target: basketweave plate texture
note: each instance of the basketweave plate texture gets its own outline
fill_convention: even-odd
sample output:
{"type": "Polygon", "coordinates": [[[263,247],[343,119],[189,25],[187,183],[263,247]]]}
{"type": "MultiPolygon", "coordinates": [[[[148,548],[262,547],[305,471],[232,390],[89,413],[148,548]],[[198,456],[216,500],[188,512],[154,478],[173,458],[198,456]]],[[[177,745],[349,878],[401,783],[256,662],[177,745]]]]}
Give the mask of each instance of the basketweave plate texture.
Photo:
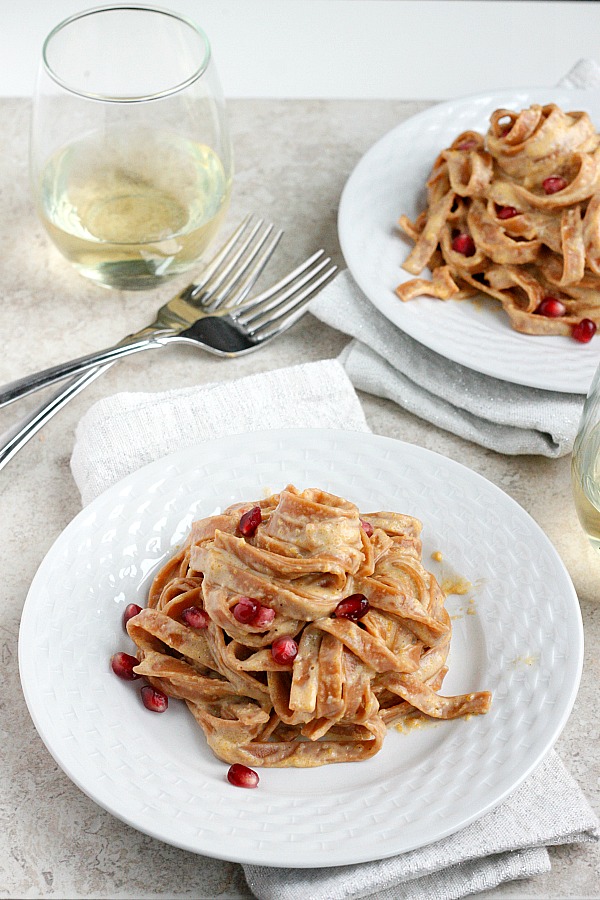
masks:
{"type": "Polygon", "coordinates": [[[413,220],[426,206],[425,184],[436,156],[461,132],[470,129],[487,132],[490,114],[499,107],[518,111],[534,103],[555,103],[565,110],[587,110],[600,131],[600,92],[550,88],[546,89],[523,89],[474,95],[436,105],[398,125],[369,149],[350,175],[341,196],[338,218],[339,239],[346,263],[359,287],[382,314],[414,339],[439,354],[470,369],[512,383],[565,393],[586,393],[600,359],[600,334],[585,346],[566,336],[527,336],[514,331],[499,302],[481,295],[469,300],[444,302],[424,296],[403,304],[393,292],[396,286],[412,277],[400,267],[413,246],[395,227],[401,213],[413,220]]]}
{"type": "Polygon", "coordinates": [[[62,769],[95,802],[140,831],[187,850],[237,862],[305,867],[347,864],[385,857],[425,845],[457,830],[493,808],[531,772],[551,748],[568,718],[580,680],[583,644],[579,606],[570,578],[547,537],[520,506],[481,476],[433,452],[381,436],[315,429],[265,431],[211,442],[170,455],[123,479],[84,509],[57,539],[35,575],[24,607],[19,640],[20,673],[26,701],[41,738],[62,769]],[[265,497],[290,483],[301,489],[319,486],[354,501],[363,512],[387,509],[410,513],[423,521],[423,560],[440,581],[464,579],[473,585],[465,595],[449,595],[447,606],[454,623],[444,694],[490,689],[494,699],[488,715],[427,725],[405,733],[390,729],[381,752],[371,760],[309,769],[263,769],[257,790],[239,790],[226,782],[227,765],[213,757],[185,704],[173,700],[161,716],[148,712],[141,704],[137,682],[121,682],[108,668],[114,651],[134,649],[120,622],[126,603],[144,604],[151,576],[184,538],[193,519],[213,513],[236,501],[265,497]],[[435,550],[444,556],[440,563],[430,559],[435,550]]]}

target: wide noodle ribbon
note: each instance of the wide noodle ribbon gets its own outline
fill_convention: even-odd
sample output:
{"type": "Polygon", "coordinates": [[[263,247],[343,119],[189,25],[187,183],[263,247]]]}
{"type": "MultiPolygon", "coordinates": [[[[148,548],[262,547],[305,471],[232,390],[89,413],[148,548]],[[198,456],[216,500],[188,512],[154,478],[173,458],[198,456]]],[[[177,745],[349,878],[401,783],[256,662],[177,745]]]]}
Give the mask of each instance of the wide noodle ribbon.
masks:
{"type": "Polygon", "coordinates": [[[292,486],[262,501],[234,505],[221,514],[195,522],[185,544],[158,572],[149,591],[148,606],[128,621],[127,628],[139,651],[136,672],[168,695],[186,702],[215,754],[225,762],[261,766],[310,766],[365,759],[379,752],[387,727],[423,715],[444,719],[487,712],[492,698],[487,691],[446,698],[437,693],[444,679],[452,629],[442,589],[421,563],[420,521],[391,511],[361,515],[353,503],[318,489],[299,491],[292,486]],[[269,610],[268,623],[240,622],[234,611],[243,597],[269,610]],[[341,601],[360,594],[369,603],[360,619],[335,614],[341,601]],[[271,648],[280,636],[294,637],[298,655],[289,663],[278,661],[271,648]],[[250,535],[240,533],[240,517],[257,505],[262,521],[250,535]],[[206,628],[187,625],[184,611],[193,606],[207,615],[206,628]]]}
{"type": "Polygon", "coordinates": [[[444,300],[465,298],[481,292],[500,300],[515,330],[531,334],[571,334],[573,326],[586,317],[600,326],[600,139],[587,112],[563,112],[556,104],[534,105],[519,112],[500,108],[492,114],[486,136],[473,131],[462,132],[436,159],[427,183],[427,207],[413,223],[403,214],[398,227],[415,243],[402,268],[416,276],[429,266],[432,278],[413,278],[398,286],[395,292],[404,302],[425,294],[444,300]],[[552,297],[563,305],[564,314],[550,316],[539,313],[543,298],[552,297]],[[454,241],[459,235],[470,239],[465,252],[454,241]]]}

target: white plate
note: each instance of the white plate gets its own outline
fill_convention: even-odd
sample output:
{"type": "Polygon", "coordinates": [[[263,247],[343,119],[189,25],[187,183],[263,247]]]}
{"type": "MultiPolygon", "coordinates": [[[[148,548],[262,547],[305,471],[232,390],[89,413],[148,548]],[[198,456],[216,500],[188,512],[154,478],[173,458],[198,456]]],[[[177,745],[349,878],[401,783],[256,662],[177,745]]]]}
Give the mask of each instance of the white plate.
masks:
{"type": "Polygon", "coordinates": [[[586,393],[600,359],[600,334],[585,346],[565,336],[526,336],[513,330],[499,303],[489,298],[446,302],[424,297],[403,304],[394,294],[394,288],[411,276],[400,267],[413,245],[396,230],[397,220],[403,212],[412,219],[425,207],[425,183],[436,156],[461,132],[468,129],[487,131],[490,114],[498,108],[522,109],[534,103],[555,102],[565,110],[587,110],[600,131],[600,92],[559,89],[525,89],[477,95],[439,104],[403,122],[377,142],[363,157],[349,177],[340,201],[338,225],[340,243],[349,271],[368,298],[388,319],[419,342],[443,356],[476,371],[516,384],[569,393],[586,393]]]}
{"type": "Polygon", "coordinates": [[[48,749],[70,778],[98,804],[139,830],[174,845],[217,858],[268,865],[333,866],[384,857],[424,845],[461,828],[495,806],[524,779],[548,752],[565,724],[576,695],[582,664],[582,625],[577,599],[567,572],[544,533],[513,500],[477,474],[435,453],[384,437],[349,432],[300,429],[262,432],[210,442],[152,463],[111,488],[79,514],[56,541],[35,576],[24,607],[19,640],[20,678],[32,718],[48,749]],[[403,734],[390,730],[380,753],[371,760],[312,769],[264,769],[257,790],[238,789],[225,782],[227,766],[213,757],[185,704],[173,701],[162,716],[147,712],[139,701],[138,684],[119,681],[109,669],[109,657],[117,650],[134,649],[121,627],[121,614],[128,601],[143,605],[151,575],[184,537],[192,520],[239,500],[257,498],[291,483],[300,488],[320,486],[355,501],[363,511],[389,509],[414,514],[424,522],[424,562],[439,577],[460,575],[475,585],[470,595],[449,597],[454,630],[444,693],[491,689],[494,701],[488,715],[434,724],[403,734]],[[429,559],[433,551],[443,552],[441,564],[429,559]]]}

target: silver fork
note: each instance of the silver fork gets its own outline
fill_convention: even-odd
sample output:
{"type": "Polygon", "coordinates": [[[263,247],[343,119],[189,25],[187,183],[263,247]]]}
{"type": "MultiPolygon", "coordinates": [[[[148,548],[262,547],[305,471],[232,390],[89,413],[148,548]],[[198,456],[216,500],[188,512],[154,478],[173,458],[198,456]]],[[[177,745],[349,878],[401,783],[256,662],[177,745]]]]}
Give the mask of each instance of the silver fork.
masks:
{"type": "MultiPolygon", "coordinates": [[[[230,306],[242,302],[268,262],[283,233],[277,232],[261,255],[258,255],[273,231],[273,225],[264,225],[262,220],[255,222],[252,215],[245,218],[206,265],[199,281],[189,285],[159,309],[153,322],[134,334],[126,336],[115,347],[128,344],[143,335],[151,336],[169,332],[174,327],[184,328],[197,319],[217,311],[219,307],[230,306]],[[246,280],[240,285],[240,280],[245,274],[246,280]]],[[[2,398],[0,408],[32,392],[74,373],[67,371],[59,375],[64,364],[44,370],[6,384],[0,391],[2,398]]],[[[96,376],[107,369],[107,365],[97,369],[96,376]]]]}
{"type": "Polygon", "coordinates": [[[215,355],[230,357],[242,355],[252,352],[286,331],[304,314],[306,306],[315,293],[336,271],[337,267],[326,268],[330,262],[321,249],[282,280],[267,290],[243,302],[237,297],[227,299],[227,309],[219,303],[210,303],[202,317],[198,317],[198,310],[194,309],[194,321],[187,329],[180,326],[146,329],[111,347],[47,369],[5,385],[0,391],[0,408],[24,396],[65,378],[144,350],[155,349],[174,343],[184,343],[194,345],[215,355]],[[236,306],[228,312],[233,302],[236,306]]]}
{"type": "Polygon", "coordinates": [[[269,239],[272,225],[261,231],[262,223],[255,225],[248,239],[240,240],[251,220],[246,219],[215,258],[207,265],[202,281],[191,286],[163,307],[152,325],[100,354],[92,354],[74,362],[75,368],[56,367],[38,375],[43,377],[27,389],[26,378],[7,386],[7,390],[16,385],[17,394],[3,401],[8,402],[76,371],[84,371],[35,410],[8,435],[0,446],[0,470],[49,419],[120,357],[139,350],[162,346],[177,340],[202,346],[221,355],[227,356],[250,352],[287,330],[303,315],[312,296],[336,271],[335,265],[324,271],[330,260],[321,258],[324,251],[319,251],[270,288],[250,300],[244,301],[272,254],[281,236],[281,231],[269,239]],[[234,335],[237,345],[230,350],[224,346],[225,334],[234,335]],[[183,323],[193,318],[193,325],[186,329],[171,321],[174,316],[183,323]],[[216,348],[209,343],[216,332],[220,343],[216,348]],[[211,331],[199,332],[203,322],[209,322],[211,331]],[[171,318],[167,322],[165,310],[171,318]]]}

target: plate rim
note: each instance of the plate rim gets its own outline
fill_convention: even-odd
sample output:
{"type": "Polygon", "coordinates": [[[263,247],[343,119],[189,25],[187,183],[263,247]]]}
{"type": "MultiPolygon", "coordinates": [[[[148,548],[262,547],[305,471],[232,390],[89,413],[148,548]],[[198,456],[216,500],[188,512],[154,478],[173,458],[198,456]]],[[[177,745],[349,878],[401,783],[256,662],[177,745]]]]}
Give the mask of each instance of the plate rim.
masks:
{"type": "MultiPolygon", "coordinates": [[[[489,364],[486,357],[475,362],[450,345],[445,347],[443,341],[435,340],[436,328],[413,328],[413,319],[402,317],[400,300],[396,307],[392,302],[394,285],[389,285],[389,298],[383,303],[349,250],[351,242],[347,236],[350,232],[347,209],[354,200],[355,181],[383,148],[394,144],[394,140],[406,128],[422,121],[435,120],[443,111],[459,105],[487,101],[493,105],[507,103],[517,94],[524,94],[531,98],[528,102],[552,102],[551,95],[574,99],[571,108],[577,108],[577,100],[583,105],[595,105],[600,115],[600,88],[582,89],[557,86],[521,86],[476,92],[437,102],[399,122],[373,142],[356,163],[346,180],[340,196],[337,217],[338,240],[347,268],[365,296],[386,319],[418,343],[450,361],[487,377],[511,384],[569,395],[587,394],[596,367],[600,362],[600,333],[588,345],[577,345],[577,352],[589,360],[590,372],[573,386],[567,386],[557,377],[550,386],[542,376],[537,377],[534,369],[526,375],[516,376],[514,371],[499,371],[497,367],[489,364]],[[534,96],[545,94],[545,99],[534,96]]],[[[552,347],[561,336],[534,336],[538,347],[552,347]]],[[[532,336],[522,335],[507,324],[509,337],[514,341],[532,336]]],[[[396,217],[388,223],[391,230],[402,211],[399,207],[396,217]]],[[[402,258],[400,253],[397,265],[400,270],[402,258]]],[[[410,304],[418,303],[421,298],[415,298],[410,304]]],[[[486,303],[490,300],[482,294],[486,303]]]]}
{"type": "MultiPolygon", "coordinates": [[[[526,520],[562,572],[570,597],[571,626],[576,628],[576,659],[571,663],[574,673],[568,696],[562,699],[563,710],[541,748],[537,750],[535,757],[504,790],[458,824],[441,830],[433,840],[439,840],[461,830],[498,806],[530,775],[552,749],[570,717],[579,689],[583,667],[584,645],[583,623],[577,595],[566,566],[545,532],[522,506],[501,488],[473,469],[436,451],[387,436],[342,429],[312,428],[283,428],[237,433],[251,437],[278,435],[295,442],[307,435],[316,438],[334,434],[352,437],[354,441],[366,441],[367,445],[377,444],[421,457],[443,461],[443,465],[462,472],[469,479],[498,495],[526,520]]],[[[37,585],[44,578],[44,570],[54,551],[76,531],[80,522],[90,515],[96,516],[101,508],[128,486],[159,470],[171,461],[190,458],[193,453],[201,452],[205,445],[214,446],[231,441],[231,435],[174,451],[147,464],[116,482],[82,509],[58,535],[44,556],[34,576],[23,607],[18,638],[18,665],[23,693],[29,713],[41,739],[54,760],[71,781],[96,804],[137,831],[184,850],[236,863],[278,867],[280,863],[238,853],[218,852],[211,846],[208,850],[188,842],[175,840],[150,824],[142,826],[135,818],[119,811],[99,797],[97,790],[87,784],[65,764],[60,752],[40,727],[33,686],[24,680],[24,674],[31,663],[26,645],[27,634],[33,620],[37,585]]],[[[386,858],[427,845],[428,841],[421,841],[413,846],[387,852],[383,856],[368,852],[360,858],[336,858],[330,861],[302,858],[294,860],[294,868],[327,867],[360,863],[386,858]]],[[[269,848],[270,854],[281,855],[282,846],[276,845],[269,848]]],[[[292,846],[299,852],[300,844],[295,842],[292,846]]]]}

